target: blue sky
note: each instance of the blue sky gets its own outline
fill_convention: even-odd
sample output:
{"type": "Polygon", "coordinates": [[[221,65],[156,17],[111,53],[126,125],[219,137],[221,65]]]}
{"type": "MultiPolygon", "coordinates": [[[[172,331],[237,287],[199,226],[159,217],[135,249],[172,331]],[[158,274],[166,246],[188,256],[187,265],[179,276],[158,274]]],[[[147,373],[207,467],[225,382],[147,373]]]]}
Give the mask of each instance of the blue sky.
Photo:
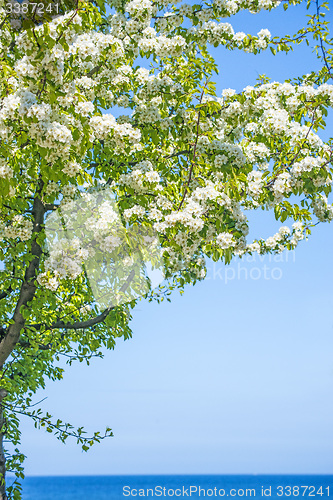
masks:
{"type": "MultiPolygon", "coordinates": [[[[78,364],[68,368],[62,382],[48,383],[46,391],[40,391],[37,398],[48,397],[43,407],[74,425],[85,425],[89,432],[111,426],[116,437],[101,443],[85,454],[72,442],[65,446],[43,431],[37,431],[28,419],[22,421],[22,449],[27,454],[26,473],[32,475],[197,473],[333,473],[333,358],[332,225],[317,225],[309,242],[302,242],[296,252],[254,261],[236,261],[229,267],[211,263],[206,281],[186,289],[184,296],[174,293],[171,303],[156,304],[140,302],[134,312],[132,340],[119,341],[114,351],[106,353],[104,360],[93,360],[90,367],[78,364]]],[[[268,51],[259,56],[214,49],[220,68],[218,89],[230,87],[239,90],[254,83],[258,75],[264,73],[278,81],[306,73],[318,66],[310,49],[302,45],[294,53],[273,55],[268,51]]],[[[242,13],[233,21],[234,29],[254,33],[266,26],[274,34],[292,34],[305,23],[305,4],[284,12],[282,8],[257,15],[242,13]]],[[[278,226],[272,215],[263,212],[254,218],[254,231],[266,235],[273,234],[278,226]]],[[[328,138],[333,122],[330,116],[327,130],[321,137],[328,138]]]]}

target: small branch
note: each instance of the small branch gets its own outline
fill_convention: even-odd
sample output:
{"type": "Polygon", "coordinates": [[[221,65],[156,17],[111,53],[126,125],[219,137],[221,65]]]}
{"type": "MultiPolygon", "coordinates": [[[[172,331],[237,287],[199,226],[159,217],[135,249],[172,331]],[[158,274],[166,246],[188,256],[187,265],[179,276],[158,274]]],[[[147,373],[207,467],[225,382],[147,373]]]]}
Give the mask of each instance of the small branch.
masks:
{"type": "MultiPolygon", "coordinates": [[[[326,53],[326,51],[324,47],[324,43],[321,34],[319,36],[320,42],[320,46],[322,53],[325,65],[329,75],[332,80],[333,78],[331,71],[331,68],[328,63],[326,53]]],[[[316,0],[317,13],[318,23],[320,19],[320,9],[319,2],[320,1],[316,0]]]]}
{"type": "MultiPolygon", "coordinates": [[[[185,200],[185,199],[187,192],[192,176],[193,170],[195,163],[197,144],[199,136],[200,114],[200,109],[198,112],[198,116],[196,128],[196,139],[194,144],[193,153],[193,157],[191,161],[191,165],[188,179],[184,192],[182,199],[178,208],[178,212],[180,210],[185,200]]],[[[209,79],[208,79],[202,91],[200,98],[199,104],[201,104],[206,86],[207,86],[209,79]]]]}
{"type": "MultiPolygon", "coordinates": [[[[66,323],[62,320],[58,320],[58,321],[48,326],[43,323],[32,325],[27,325],[26,328],[33,328],[37,330],[40,330],[42,326],[45,326],[45,331],[56,329],[75,330],[89,328],[98,324],[104,321],[108,315],[116,306],[109,306],[100,314],[88,320],[84,321],[80,321],[72,323],[66,323]]],[[[125,292],[130,282],[133,278],[135,274],[135,270],[132,270],[127,279],[119,291],[121,293],[125,292]]],[[[47,344],[43,349],[48,349],[50,348],[47,344]]]]}
{"type": "MultiPolygon", "coordinates": [[[[46,344],[38,344],[38,348],[43,351],[52,349],[52,344],[50,343],[46,344]]],[[[24,348],[31,347],[31,343],[28,341],[22,340],[24,339],[19,339],[18,344],[22,347],[24,348]]]]}
{"type": "MultiPolygon", "coordinates": [[[[318,109],[319,105],[318,104],[313,111],[313,115],[312,119],[311,124],[304,139],[303,140],[302,144],[299,148],[297,152],[292,159],[289,164],[282,169],[280,170],[286,170],[290,168],[295,162],[301,152],[303,147],[306,142],[311,131],[313,127],[315,119],[316,111],[318,109]]],[[[263,187],[267,189],[269,188],[275,183],[277,175],[279,174],[279,170],[274,177],[274,178],[263,187]]]]}
{"type": "MultiPolygon", "coordinates": [[[[72,329],[75,330],[89,328],[104,321],[113,308],[115,307],[111,306],[106,309],[100,314],[88,320],[83,321],[79,321],[72,323],[62,321],[64,320],[59,320],[49,325],[42,323],[28,325],[25,327],[31,329],[40,330],[44,326],[46,331],[56,329],[63,329],[68,330],[72,329]]],[[[40,349],[46,350],[52,348],[52,344],[48,344],[44,345],[40,345],[40,349]]],[[[30,343],[23,340],[20,344],[24,347],[29,347],[30,343]]]]}
{"type": "Polygon", "coordinates": [[[32,32],[35,39],[37,45],[39,49],[41,48],[35,32],[35,29],[32,29],[32,32]]]}
{"type": "Polygon", "coordinates": [[[289,167],[291,167],[298,157],[302,149],[302,148],[306,142],[311,131],[314,125],[316,114],[317,108],[318,110],[319,105],[317,105],[313,111],[313,116],[311,122],[311,124],[303,141],[303,142],[298,151],[291,161],[289,165],[289,167]]]}
{"type": "Polygon", "coordinates": [[[10,286],[9,289],[6,291],[0,293],[0,300],[6,297],[11,294],[13,290],[12,289],[10,286]]]}
{"type": "Polygon", "coordinates": [[[114,437],[111,429],[107,428],[103,436],[98,431],[92,436],[84,436],[85,432],[82,427],[75,431],[72,425],[68,423],[64,423],[58,420],[54,424],[51,420],[52,416],[47,413],[43,416],[40,415],[40,410],[31,412],[23,407],[19,408],[16,408],[8,404],[1,403],[1,406],[6,409],[15,413],[26,416],[34,420],[35,424],[38,428],[45,427],[51,430],[55,435],[59,439],[63,442],[69,437],[74,437],[78,443],[82,443],[84,445],[88,445],[84,448],[85,452],[94,442],[98,442],[108,437],[114,437]]]}
{"type": "Polygon", "coordinates": [[[37,93],[38,94],[36,94],[38,98],[40,98],[42,93],[43,93],[46,83],[47,78],[47,74],[46,71],[44,71],[44,75],[42,81],[42,86],[37,93]]]}
{"type": "Polygon", "coordinates": [[[114,306],[111,306],[106,309],[100,314],[88,320],[84,321],[80,321],[72,323],[66,323],[61,320],[54,323],[46,329],[67,329],[65,330],[71,329],[75,330],[89,328],[95,325],[104,321],[108,315],[114,308],[114,306]]]}
{"type": "Polygon", "coordinates": [[[99,71],[99,70],[102,66],[102,64],[98,64],[100,65],[95,66],[93,69],[88,72],[86,76],[90,77],[92,76],[99,71]]]}
{"type": "Polygon", "coordinates": [[[62,31],[56,40],[56,45],[59,42],[62,37],[64,33],[66,28],[70,25],[72,21],[77,14],[79,9],[78,8],[78,1],[76,1],[76,8],[73,14],[66,24],[64,31],[62,31]]]}
{"type": "Polygon", "coordinates": [[[162,158],[167,159],[168,159],[176,157],[183,155],[187,155],[191,152],[188,150],[184,150],[180,151],[176,153],[170,154],[172,155],[165,156],[162,158]]]}
{"type": "Polygon", "coordinates": [[[57,210],[56,209],[61,205],[51,203],[48,203],[44,204],[44,207],[45,211],[57,210]]]}

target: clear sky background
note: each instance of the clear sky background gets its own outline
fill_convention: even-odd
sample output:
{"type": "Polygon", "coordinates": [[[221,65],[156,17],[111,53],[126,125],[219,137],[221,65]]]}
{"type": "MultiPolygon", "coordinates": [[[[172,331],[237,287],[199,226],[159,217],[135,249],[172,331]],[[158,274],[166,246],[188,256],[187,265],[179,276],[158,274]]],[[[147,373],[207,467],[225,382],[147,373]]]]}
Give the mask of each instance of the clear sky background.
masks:
{"type": "MultiPolygon", "coordinates": [[[[67,369],[63,382],[48,383],[45,391],[40,391],[36,398],[49,397],[42,406],[56,416],[91,431],[112,427],[115,437],[96,445],[86,454],[71,441],[65,446],[43,431],[37,431],[26,417],[22,423],[22,451],[27,454],[26,471],[28,475],[215,473],[333,473],[333,270],[332,263],[333,225],[319,224],[308,242],[301,242],[296,252],[278,256],[235,261],[229,268],[211,262],[207,279],[193,287],[187,287],[184,296],[174,293],[171,303],[158,304],[141,301],[133,312],[133,339],[126,342],[119,340],[115,350],[106,354],[104,360],[94,359],[89,367],[78,363],[67,369]]],[[[258,56],[214,48],[220,67],[218,90],[230,87],[241,90],[244,86],[254,84],[258,75],[264,73],[278,81],[306,73],[318,66],[310,49],[302,45],[294,53],[273,55],[268,51],[258,56]]],[[[234,29],[254,33],[265,27],[270,29],[273,35],[292,34],[305,24],[306,5],[292,7],[285,13],[281,5],[275,12],[252,15],[244,12],[233,20],[234,29]]],[[[255,216],[253,235],[272,236],[280,225],[271,214],[262,212],[255,216]]],[[[323,138],[331,137],[333,120],[329,119],[323,138]]]]}

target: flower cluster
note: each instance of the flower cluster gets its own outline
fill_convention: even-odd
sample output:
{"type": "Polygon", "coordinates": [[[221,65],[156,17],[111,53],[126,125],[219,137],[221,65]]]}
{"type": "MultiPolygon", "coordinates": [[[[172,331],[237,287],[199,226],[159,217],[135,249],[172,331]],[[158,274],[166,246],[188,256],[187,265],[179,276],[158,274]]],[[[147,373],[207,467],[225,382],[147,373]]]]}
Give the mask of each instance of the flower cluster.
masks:
{"type": "Polygon", "coordinates": [[[272,189],[275,197],[275,201],[277,202],[282,200],[285,194],[290,192],[291,188],[291,176],[288,172],[284,172],[280,174],[274,179],[274,180],[272,189]]]}
{"type": "Polygon", "coordinates": [[[262,178],[263,175],[262,172],[256,171],[252,171],[247,175],[248,183],[247,189],[249,196],[250,196],[255,199],[259,197],[262,192],[262,187],[263,189],[264,182],[262,178]]]}
{"type": "Polygon", "coordinates": [[[127,144],[134,146],[138,144],[141,137],[141,133],[139,129],[136,129],[129,123],[118,124],[115,118],[110,114],[106,114],[102,116],[95,116],[90,119],[90,125],[92,129],[93,135],[96,139],[103,140],[107,140],[110,145],[116,148],[122,148],[127,144]]]}
{"type": "Polygon", "coordinates": [[[226,249],[235,246],[235,240],[232,233],[223,232],[218,235],[216,239],[217,245],[223,249],[226,249]]]}
{"type": "Polygon", "coordinates": [[[13,171],[11,167],[2,159],[0,157],[0,178],[7,179],[11,179],[13,175],[13,171]]]}
{"type": "Polygon", "coordinates": [[[332,205],[328,203],[327,197],[323,195],[321,195],[321,196],[314,200],[312,206],[313,204],[313,209],[314,213],[320,222],[329,222],[333,220],[333,207],[332,205]]]}
{"type": "Polygon", "coordinates": [[[158,184],[160,181],[160,176],[158,172],[154,168],[152,163],[147,160],[139,162],[134,166],[132,171],[128,174],[122,174],[119,179],[120,184],[128,187],[139,193],[141,192],[150,191],[155,188],[158,189],[158,184]]]}
{"type": "Polygon", "coordinates": [[[6,225],[0,222],[0,234],[1,238],[8,239],[14,239],[14,240],[18,239],[22,241],[27,241],[31,238],[33,230],[33,224],[31,220],[25,218],[21,215],[15,215],[12,220],[10,225],[6,225]]]}
{"type": "MultiPolygon", "coordinates": [[[[19,175],[26,175],[25,196],[30,183],[35,186],[39,168],[43,181],[43,202],[57,202],[68,211],[81,191],[106,184],[111,186],[124,221],[153,227],[160,235],[170,269],[184,272],[199,279],[203,276],[203,256],[226,259],[249,252],[278,252],[296,245],[304,236],[303,228],[282,229],[270,238],[247,243],[250,224],[246,212],[260,208],[272,209],[282,222],[289,218],[309,225],[313,214],[320,220],[331,220],[331,206],[327,200],[332,184],[331,147],[323,142],[317,133],[322,124],[327,108],[333,104],[333,86],[310,75],[294,82],[270,82],[266,79],[237,93],[234,89],[224,89],[219,98],[209,78],[216,65],[208,54],[209,44],[256,53],[271,46],[271,32],[262,28],[255,36],[235,31],[228,18],[244,9],[254,12],[273,9],[280,3],[273,0],[219,0],[200,6],[180,2],[137,0],[122,3],[118,0],[110,0],[114,10],[105,20],[94,7],[59,17],[35,29],[35,35],[23,30],[15,39],[15,54],[6,60],[9,74],[0,99],[0,137],[4,146],[0,166],[0,180],[5,187],[5,196],[11,197],[20,183],[19,175]],[[135,66],[138,57],[158,61],[149,68],[135,66]],[[122,116],[115,117],[112,106],[123,107],[122,116]],[[40,158],[38,165],[31,165],[31,155],[40,158]],[[302,194],[309,200],[299,209],[302,194]],[[206,81],[198,68],[205,68],[206,81]]],[[[74,279],[80,275],[82,248],[67,244],[60,239],[54,245],[41,280],[54,288],[65,279],[74,279]]],[[[122,235],[110,204],[102,204],[98,212],[88,215],[82,224],[100,251],[109,254],[120,250],[122,235]]]]}
{"type": "Polygon", "coordinates": [[[81,170],[81,168],[80,164],[76,161],[75,160],[73,161],[68,162],[62,170],[64,173],[71,177],[75,177],[81,170]]]}

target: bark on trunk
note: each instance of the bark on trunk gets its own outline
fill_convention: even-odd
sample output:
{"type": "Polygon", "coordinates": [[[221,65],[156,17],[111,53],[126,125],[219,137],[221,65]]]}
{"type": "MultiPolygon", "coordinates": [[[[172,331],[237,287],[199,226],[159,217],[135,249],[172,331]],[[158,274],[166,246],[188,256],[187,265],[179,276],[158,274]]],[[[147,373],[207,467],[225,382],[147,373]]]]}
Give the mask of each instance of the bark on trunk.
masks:
{"type": "Polygon", "coordinates": [[[3,447],[4,429],[3,429],[5,421],[3,412],[2,399],[7,396],[7,391],[3,389],[0,389],[0,500],[8,500],[6,493],[5,475],[6,473],[6,461],[3,447]]]}
{"type": "Polygon", "coordinates": [[[31,244],[31,251],[33,258],[27,268],[25,274],[24,281],[21,287],[19,298],[15,308],[11,323],[6,330],[4,338],[0,341],[0,367],[2,367],[7,359],[10,355],[19,339],[21,332],[25,325],[26,321],[23,316],[21,310],[22,306],[26,307],[29,302],[33,299],[36,291],[36,287],[35,280],[37,276],[42,249],[37,240],[39,234],[42,230],[44,220],[45,210],[43,203],[39,197],[42,186],[41,184],[33,205],[32,214],[34,219],[33,226],[33,231],[34,235],[31,244]]]}

